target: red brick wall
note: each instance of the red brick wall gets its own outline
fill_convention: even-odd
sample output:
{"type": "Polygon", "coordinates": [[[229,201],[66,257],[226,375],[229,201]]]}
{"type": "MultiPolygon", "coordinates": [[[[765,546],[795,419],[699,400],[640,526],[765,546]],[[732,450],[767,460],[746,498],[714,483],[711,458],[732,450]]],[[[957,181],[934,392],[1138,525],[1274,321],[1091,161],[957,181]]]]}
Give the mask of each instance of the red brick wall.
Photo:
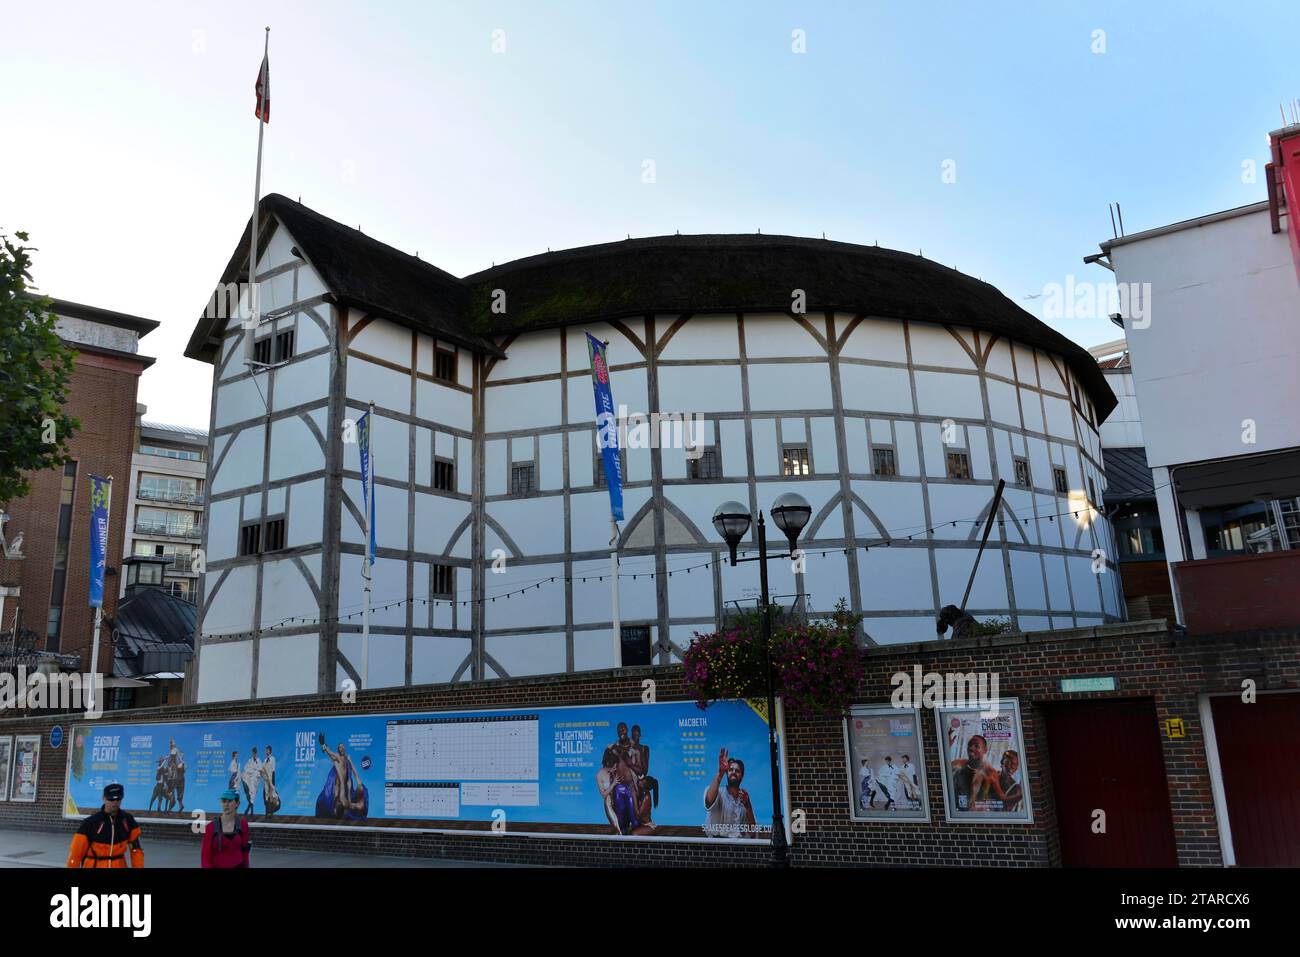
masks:
{"type": "Polygon", "coordinates": [[[1174,565],[1184,612],[1184,622],[1190,633],[1211,634],[1259,629],[1293,627],[1300,623],[1300,551],[1291,550],[1181,562],[1174,565]]]}
{"type": "MultiPolygon", "coordinates": [[[[1020,698],[1034,824],[949,824],[944,820],[940,761],[933,713],[923,712],[922,729],[932,821],[924,824],[851,822],[841,720],[790,721],[786,744],[792,808],[805,812],[807,832],[796,835],[791,858],[796,865],[961,865],[1037,867],[1060,864],[1049,758],[1040,706],[1058,700],[1141,697],[1155,699],[1181,865],[1219,866],[1221,856],[1196,696],[1210,692],[1240,692],[1242,678],[1253,678],[1261,691],[1300,687],[1300,629],[1282,633],[1177,639],[1149,622],[1029,636],[1005,636],[869,649],[860,702],[888,702],[891,674],[920,665],[923,671],[998,671],[1001,695],[1020,698]],[[1061,676],[1116,675],[1119,691],[1087,695],[1059,693],[1061,676]],[[1169,739],[1162,722],[1170,716],[1185,720],[1186,738],[1169,739]]],[[[471,709],[640,701],[643,678],[654,677],[661,701],[684,697],[680,668],[648,668],[366,693],[348,707],[335,696],[314,696],[227,705],[112,713],[104,721],[168,721],[385,711],[471,709]]],[[[760,865],[766,861],[766,847],[538,838],[259,828],[258,843],[269,846],[527,863],[619,865],[635,864],[760,865]]],[[[45,740],[36,805],[0,804],[0,825],[74,829],[59,817],[68,748],[48,749],[48,728],[58,722],[68,731],[69,719],[0,720],[0,734],[41,733],[45,740]]],[[[163,832],[176,839],[191,840],[186,825],[145,824],[145,839],[163,832]]],[[[1122,741],[1106,743],[1122,759],[1122,741]]]]}
{"type": "MultiPolygon", "coordinates": [[[[138,382],[145,363],[127,358],[78,352],[65,409],[82,424],[68,443],[72,457],[78,460],[60,643],[57,650],[63,653],[82,653],[82,671],[89,671],[94,613],[88,606],[90,512],[90,475],[113,476],[115,481],[108,548],[109,568],[120,570],[120,557],[123,551],[138,382]]],[[[53,469],[31,475],[32,490],[26,498],[10,502],[6,509],[12,517],[7,528],[8,535],[25,532],[23,561],[0,560],[0,582],[21,585],[22,626],[44,637],[49,609],[63,469],[53,469]]],[[[104,589],[104,616],[115,614],[119,579],[108,577],[104,589]]],[[[106,638],[101,634],[100,671],[107,671],[111,661],[106,638]]],[[[6,601],[3,631],[12,627],[14,600],[6,601]]]]}

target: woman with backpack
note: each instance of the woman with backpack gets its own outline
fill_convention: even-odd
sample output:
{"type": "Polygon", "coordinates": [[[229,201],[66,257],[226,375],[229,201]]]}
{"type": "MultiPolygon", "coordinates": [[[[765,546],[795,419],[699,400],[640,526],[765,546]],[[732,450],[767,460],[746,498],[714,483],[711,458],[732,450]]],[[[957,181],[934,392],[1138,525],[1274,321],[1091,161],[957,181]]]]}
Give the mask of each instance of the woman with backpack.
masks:
{"type": "Polygon", "coordinates": [[[248,868],[251,845],[247,820],[238,814],[240,799],[238,793],[232,789],[228,789],[221,794],[222,814],[209,823],[204,833],[201,855],[203,868],[248,868]]]}

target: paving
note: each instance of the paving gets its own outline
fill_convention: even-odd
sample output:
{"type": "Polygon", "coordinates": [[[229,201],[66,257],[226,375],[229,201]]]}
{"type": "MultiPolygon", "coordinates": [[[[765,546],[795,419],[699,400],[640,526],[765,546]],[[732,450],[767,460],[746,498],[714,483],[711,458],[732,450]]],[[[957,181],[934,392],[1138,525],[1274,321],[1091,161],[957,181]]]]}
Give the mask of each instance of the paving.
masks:
{"type": "MultiPolygon", "coordinates": [[[[451,868],[509,867],[515,865],[345,853],[331,853],[257,846],[255,831],[251,865],[258,868],[451,868]]],[[[75,829],[71,823],[66,830],[46,831],[0,828],[0,868],[65,867],[69,846],[75,829]]],[[[197,835],[192,842],[150,838],[146,827],[142,839],[148,868],[200,868],[200,854],[197,835]]]]}

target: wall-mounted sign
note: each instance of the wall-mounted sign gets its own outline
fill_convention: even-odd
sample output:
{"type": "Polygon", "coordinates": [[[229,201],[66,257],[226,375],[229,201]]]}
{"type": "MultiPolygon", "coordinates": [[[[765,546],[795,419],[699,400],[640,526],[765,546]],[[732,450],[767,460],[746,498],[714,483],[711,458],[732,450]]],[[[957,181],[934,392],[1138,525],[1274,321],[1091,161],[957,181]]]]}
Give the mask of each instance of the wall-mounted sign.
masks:
{"type": "Polygon", "coordinates": [[[50,731],[50,745],[51,749],[58,749],[61,745],[64,733],[61,726],[55,724],[50,731]]]}
{"type": "Polygon", "coordinates": [[[1168,718],[1165,722],[1166,736],[1172,739],[1177,738],[1184,738],[1186,735],[1184,720],[1180,718],[1168,718]]]}
{"type": "Polygon", "coordinates": [[[39,735],[20,735],[15,738],[14,762],[11,778],[10,800],[16,802],[35,803],[37,796],[37,785],[39,774],[39,763],[41,739],[39,735]]]}
{"type": "Polygon", "coordinates": [[[1096,677],[1060,678],[1060,692],[1065,693],[1104,692],[1117,690],[1117,682],[1115,676],[1100,676],[1096,677]]]}
{"type": "Polygon", "coordinates": [[[941,750],[946,817],[949,822],[988,821],[1030,823],[1032,819],[1028,772],[1018,700],[1007,698],[998,700],[989,714],[980,708],[936,709],[939,746],[941,750]]]}
{"type": "Polygon", "coordinates": [[[236,789],[244,813],[259,824],[320,827],[401,828],[483,834],[528,832],[575,838],[770,841],[772,805],[767,721],[745,701],[718,701],[702,712],[693,701],[478,711],[393,713],[174,723],[90,724],[73,726],[68,759],[66,817],[84,816],[99,806],[104,785],[122,782],[126,792],[122,807],[141,820],[187,820],[196,808],[215,814],[223,790],[236,789]]]}
{"type": "Polygon", "coordinates": [[[845,722],[845,736],[851,818],[862,821],[926,821],[930,820],[919,710],[881,706],[854,706],[845,722]]]}

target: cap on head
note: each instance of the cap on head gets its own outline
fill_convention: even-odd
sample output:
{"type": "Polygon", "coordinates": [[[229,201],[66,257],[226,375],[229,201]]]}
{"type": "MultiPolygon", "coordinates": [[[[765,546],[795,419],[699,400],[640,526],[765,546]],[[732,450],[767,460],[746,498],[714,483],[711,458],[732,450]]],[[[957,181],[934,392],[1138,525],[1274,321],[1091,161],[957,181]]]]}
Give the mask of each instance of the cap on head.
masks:
{"type": "Polygon", "coordinates": [[[227,789],[219,796],[222,801],[232,800],[230,801],[239,801],[239,794],[234,789],[227,789]]]}
{"type": "Polygon", "coordinates": [[[124,796],[124,786],[119,783],[114,783],[106,786],[103,791],[103,799],[113,801],[121,800],[124,796]]]}

